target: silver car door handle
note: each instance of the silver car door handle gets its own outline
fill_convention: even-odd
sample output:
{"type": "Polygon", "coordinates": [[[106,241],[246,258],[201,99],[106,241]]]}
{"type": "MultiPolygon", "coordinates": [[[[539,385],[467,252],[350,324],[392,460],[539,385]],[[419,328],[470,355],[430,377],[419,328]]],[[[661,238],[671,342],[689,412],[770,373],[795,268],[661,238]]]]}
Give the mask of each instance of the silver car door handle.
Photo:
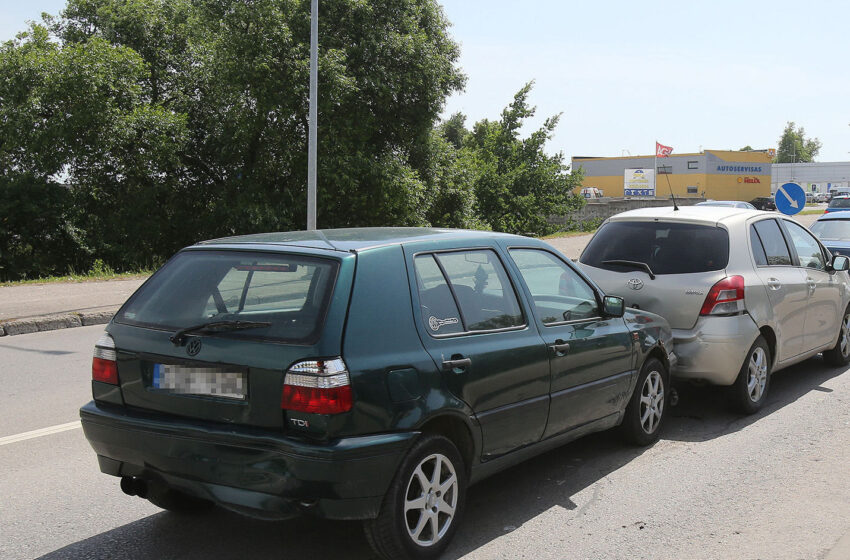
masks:
{"type": "Polygon", "coordinates": [[[769,278],[767,282],[767,284],[771,289],[776,290],[780,289],[782,285],[780,281],[778,279],[774,278],[769,278]]]}

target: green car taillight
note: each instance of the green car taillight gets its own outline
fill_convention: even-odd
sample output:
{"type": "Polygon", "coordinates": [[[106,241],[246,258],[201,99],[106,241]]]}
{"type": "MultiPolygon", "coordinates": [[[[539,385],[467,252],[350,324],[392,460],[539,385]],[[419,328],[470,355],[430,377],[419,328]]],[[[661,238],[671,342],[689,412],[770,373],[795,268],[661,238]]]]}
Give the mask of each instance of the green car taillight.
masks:
{"type": "Polygon", "coordinates": [[[318,414],[336,414],[349,411],[352,407],[352,394],[348,370],[342,359],[338,357],[326,360],[311,360],[298,362],[288,369],[285,376],[281,400],[281,409],[318,414]]]}
{"type": "Polygon", "coordinates": [[[117,385],[119,384],[116,358],[117,358],[114,340],[108,333],[104,333],[96,343],[93,354],[92,369],[92,380],[117,385]]]}

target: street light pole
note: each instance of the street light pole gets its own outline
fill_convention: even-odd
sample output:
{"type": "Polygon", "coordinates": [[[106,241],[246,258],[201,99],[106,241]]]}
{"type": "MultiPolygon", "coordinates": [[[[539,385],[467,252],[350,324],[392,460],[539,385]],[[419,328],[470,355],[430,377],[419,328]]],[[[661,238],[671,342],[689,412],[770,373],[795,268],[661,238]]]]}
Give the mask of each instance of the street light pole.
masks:
{"type": "Polygon", "coordinates": [[[307,230],[316,230],[316,192],[317,120],[317,82],[318,50],[318,0],[311,0],[311,35],[309,113],[308,140],[308,181],[307,214],[307,230]]]}

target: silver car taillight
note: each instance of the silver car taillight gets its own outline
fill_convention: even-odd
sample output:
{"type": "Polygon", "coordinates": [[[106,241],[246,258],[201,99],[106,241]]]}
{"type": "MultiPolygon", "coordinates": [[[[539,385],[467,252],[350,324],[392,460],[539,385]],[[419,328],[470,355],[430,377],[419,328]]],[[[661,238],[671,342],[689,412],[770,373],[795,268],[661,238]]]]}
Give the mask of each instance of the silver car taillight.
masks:
{"type": "Polygon", "coordinates": [[[724,315],[742,312],[745,310],[744,301],[744,278],[739,275],[724,278],[717,282],[710,290],[705,300],[699,315],[705,316],[708,315],[724,315]]]}

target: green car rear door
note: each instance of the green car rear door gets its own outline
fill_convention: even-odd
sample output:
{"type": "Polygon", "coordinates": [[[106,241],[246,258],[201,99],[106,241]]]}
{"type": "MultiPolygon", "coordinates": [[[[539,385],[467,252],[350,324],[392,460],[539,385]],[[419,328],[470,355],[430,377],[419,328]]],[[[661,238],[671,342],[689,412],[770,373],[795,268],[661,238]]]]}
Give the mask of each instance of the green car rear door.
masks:
{"type": "Polygon", "coordinates": [[[497,456],[540,440],[545,430],[549,408],[550,374],[546,347],[521,306],[516,290],[495,247],[451,248],[438,251],[406,248],[417,326],[424,345],[442,374],[446,387],[472,409],[481,427],[483,441],[482,454],[484,458],[497,456]]]}

